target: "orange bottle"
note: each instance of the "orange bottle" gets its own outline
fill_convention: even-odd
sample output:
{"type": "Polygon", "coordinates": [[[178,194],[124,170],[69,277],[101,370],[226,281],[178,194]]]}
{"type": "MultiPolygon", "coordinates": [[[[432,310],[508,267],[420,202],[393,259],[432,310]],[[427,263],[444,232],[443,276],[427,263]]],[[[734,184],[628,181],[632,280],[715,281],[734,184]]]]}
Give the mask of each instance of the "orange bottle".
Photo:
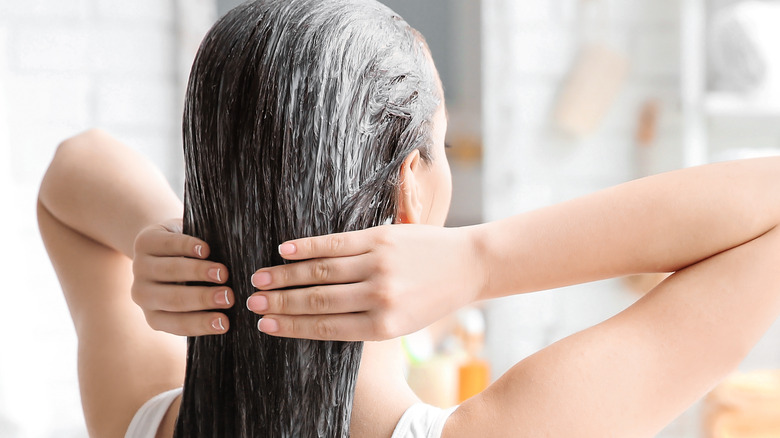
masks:
{"type": "Polygon", "coordinates": [[[459,367],[458,392],[458,404],[466,400],[479,393],[488,387],[490,380],[489,366],[488,362],[480,358],[472,357],[459,367]]]}
{"type": "Polygon", "coordinates": [[[490,383],[490,371],[489,363],[480,357],[484,344],[485,321],[481,311],[475,308],[467,308],[458,312],[458,333],[467,356],[458,369],[458,404],[486,389],[490,383]]]}

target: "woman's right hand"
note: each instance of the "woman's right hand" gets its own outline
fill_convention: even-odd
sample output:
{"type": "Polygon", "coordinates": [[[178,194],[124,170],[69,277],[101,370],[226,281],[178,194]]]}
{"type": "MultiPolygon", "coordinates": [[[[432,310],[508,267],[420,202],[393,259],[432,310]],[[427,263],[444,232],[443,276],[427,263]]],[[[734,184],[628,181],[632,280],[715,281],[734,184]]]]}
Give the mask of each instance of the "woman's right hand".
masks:
{"type": "Polygon", "coordinates": [[[225,333],[229,328],[229,321],[225,314],[214,310],[230,308],[235,302],[233,291],[224,285],[229,275],[225,265],[206,260],[209,255],[209,246],[200,239],[183,234],[181,218],[145,227],[136,237],[134,248],[132,298],[144,311],[147,322],[153,329],[183,336],[196,336],[225,333]],[[214,284],[207,286],[187,286],[182,282],[203,282],[214,284]]]}
{"type": "Polygon", "coordinates": [[[252,282],[259,290],[246,302],[249,309],[263,317],[258,324],[259,330],[275,336],[324,340],[365,341],[380,341],[411,333],[426,326],[464,306],[482,299],[488,279],[486,266],[479,254],[473,227],[451,228],[409,224],[403,225],[387,225],[353,232],[304,238],[285,242],[278,249],[284,259],[298,262],[262,268],[253,275],[252,282]]]}

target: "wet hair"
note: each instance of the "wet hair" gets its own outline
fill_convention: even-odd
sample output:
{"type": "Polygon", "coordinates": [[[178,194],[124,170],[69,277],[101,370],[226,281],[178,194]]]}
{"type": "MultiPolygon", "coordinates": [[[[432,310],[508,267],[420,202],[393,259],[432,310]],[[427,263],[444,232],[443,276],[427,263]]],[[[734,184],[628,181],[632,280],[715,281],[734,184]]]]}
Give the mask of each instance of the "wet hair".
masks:
{"type": "Polygon", "coordinates": [[[185,385],[175,437],[347,437],[362,343],[285,339],[265,335],[257,330],[258,317],[242,305],[254,291],[249,278],[257,268],[284,263],[276,249],[286,239],[367,228],[393,219],[398,203],[398,175],[404,159],[418,149],[424,161],[430,161],[432,118],[443,97],[426,44],[420,35],[391,10],[372,0],[262,0],[242,4],[220,19],[205,37],[192,68],[184,111],[184,146],[186,169],[184,231],[207,241],[211,247],[211,259],[226,264],[237,303],[227,311],[231,329],[224,335],[189,338],[185,385]]]}

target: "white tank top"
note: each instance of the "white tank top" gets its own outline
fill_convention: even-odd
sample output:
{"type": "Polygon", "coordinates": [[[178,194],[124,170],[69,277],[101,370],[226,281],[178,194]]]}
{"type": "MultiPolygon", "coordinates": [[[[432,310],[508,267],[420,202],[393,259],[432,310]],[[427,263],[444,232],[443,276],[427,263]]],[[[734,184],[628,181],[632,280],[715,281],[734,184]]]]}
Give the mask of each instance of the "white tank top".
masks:
{"type": "Polygon", "coordinates": [[[391,438],[440,438],[446,421],[455,410],[457,406],[448,409],[444,409],[422,403],[418,403],[407,409],[397,424],[391,438]]]}
{"type": "MultiPolygon", "coordinates": [[[[456,408],[443,409],[422,403],[418,403],[407,409],[395,427],[392,438],[440,438],[445,422],[456,408]]],[[[154,438],[162,420],[171,404],[182,392],[182,388],[177,388],[158,395],[149,400],[137,411],[130,424],[124,438],[154,438]]]]}
{"type": "Polygon", "coordinates": [[[149,400],[137,411],[132,420],[125,435],[125,438],[155,438],[158,429],[162,420],[173,402],[182,392],[183,388],[180,387],[161,393],[149,400]]]}

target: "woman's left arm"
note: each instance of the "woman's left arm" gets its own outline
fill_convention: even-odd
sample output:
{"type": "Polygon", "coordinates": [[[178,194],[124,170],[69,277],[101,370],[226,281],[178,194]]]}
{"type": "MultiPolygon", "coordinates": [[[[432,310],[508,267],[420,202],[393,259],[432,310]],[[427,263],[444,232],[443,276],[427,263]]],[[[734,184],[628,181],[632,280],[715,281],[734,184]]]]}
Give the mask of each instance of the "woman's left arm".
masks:
{"type": "Polygon", "coordinates": [[[90,130],[60,144],[41,185],[38,202],[39,229],[68,305],[78,337],[78,367],[82,404],[90,436],[123,437],[134,412],[147,400],[158,393],[181,385],[184,377],[184,343],[179,339],[149,328],[141,310],[131,300],[133,244],[137,233],[147,225],[181,215],[181,204],[157,170],[144,158],[103,132],[90,130]]]}

